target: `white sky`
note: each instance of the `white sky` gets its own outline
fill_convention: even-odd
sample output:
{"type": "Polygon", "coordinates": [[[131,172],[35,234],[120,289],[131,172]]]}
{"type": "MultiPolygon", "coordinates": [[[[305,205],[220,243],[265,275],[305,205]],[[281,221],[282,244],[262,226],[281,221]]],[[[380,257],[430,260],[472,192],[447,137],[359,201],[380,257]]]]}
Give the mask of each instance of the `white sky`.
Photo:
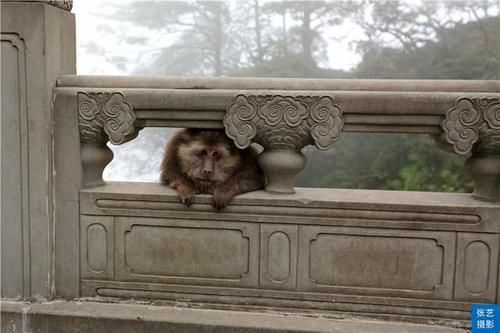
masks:
{"type": "MultiPolygon", "coordinates": [[[[95,75],[130,75],[139,64],[150,62],[152,53],[159,45],[168,45],[169,40],[157,32],[152,32],[146,29],[139,28],[131,24],[107,17],[112,12],[113,4],[131,2],[131,0],[74,0],[73,11],[76,17],[77,47],[77,68],[78,74],[95,75]],[[142,37],[149,36],[148,42],[144,45],[136,44],[132,47],[124,41],[128,38],[142,37]]],[[[347,70],[355,66],[362,59],[349,46],[349,42],[363,37],[362,30],[352,24],[345,24],[341,26],[337,26],[325,32],[328,40],[329,47],[328,52],[330,68],[347,70]]]]}

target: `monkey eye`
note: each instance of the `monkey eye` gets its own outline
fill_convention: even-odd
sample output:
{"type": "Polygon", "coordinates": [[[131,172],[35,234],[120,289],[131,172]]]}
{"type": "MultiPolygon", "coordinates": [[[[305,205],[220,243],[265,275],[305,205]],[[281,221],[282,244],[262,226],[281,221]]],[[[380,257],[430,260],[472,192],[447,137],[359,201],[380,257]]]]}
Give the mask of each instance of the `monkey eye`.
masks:
{"type": "Polygon", "coordinates": [[[200,154],[203,155],[207,155],[207,151],[208,150],[204,149],[202,150],[201,150],[200,154]]]}
{"type": "Polygon", "coordinates": [[[212,154],[213,157],[218,157],[218,155],[219,155],[217,151],[214,151],[212,154]]]}

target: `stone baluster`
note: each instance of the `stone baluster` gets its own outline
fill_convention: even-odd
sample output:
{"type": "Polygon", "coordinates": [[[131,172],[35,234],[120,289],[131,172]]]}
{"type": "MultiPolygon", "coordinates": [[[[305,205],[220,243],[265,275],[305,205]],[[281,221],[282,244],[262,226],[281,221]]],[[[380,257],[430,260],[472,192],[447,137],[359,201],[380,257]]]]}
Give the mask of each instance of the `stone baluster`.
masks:
{"type": "Polygon", "coordinates": [[[255,95],[237,95],[227,109],[224,119],[224,125],[228,136],[233,139],[237,147],[242,149],[247,147],[253,142],[257,143],[264,147],[264,152],[259,155],[258,160],[267,178],[266,191],[277,193],[294,193],[294,177],[305,167],[306,159],[300,150],[306,145],[315,144],[317,148],[324,150],[329,149],[339,137],[343,126],[342,110],[334,101],[333,97],[324,95],[312,96],[255,95]]]}
{"type": "Polygon", "coordinates": [[[474,191],[473,196],[478,199],[487,201],[500,202],[500,98],[478,97],[476,98],[459,98],[453,107],[447,111],[446,116],[441,125],[444,131],[441,139],[451,145],[455,153],[469,156],[465,164],[466,171],[470,174],[474,184],[474,191]]]}
{"type": "Polygon", "coordinates": [[[100,185],[104,184],[102,177],[103,170],[113,157],[113,152],[106,145],[108,141],[114,144],[121,144],[131,140],[136,137],[140,129],[135,123],[136,119],[132,106],[125,99],[122,93],[116,92],[79,92],[77,97],[78,99],[78,110],[82,165],[83,173],[82,178],[83,186],[87,187],[100,185]]]}

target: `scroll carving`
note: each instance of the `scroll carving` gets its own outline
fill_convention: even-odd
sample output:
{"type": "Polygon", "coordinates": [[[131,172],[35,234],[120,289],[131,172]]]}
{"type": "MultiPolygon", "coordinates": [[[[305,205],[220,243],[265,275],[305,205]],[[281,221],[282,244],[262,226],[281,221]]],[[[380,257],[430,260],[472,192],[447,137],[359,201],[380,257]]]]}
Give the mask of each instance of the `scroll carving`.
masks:
{"type": "Polygon", "coordinates": [[[73,6],[73,0],[47,0],[47,4],[69,11],[71,11],[71,10],[73,6]]]}
{"type": "Polygon", "coordinates": [[[227,135],[234,140],[235,144],[240,148],[246,148],[253,141],[271,149],[280,149],[299,150],[305,145],[314,143],[321,150],[329,149],[339,137],[343,126],[342,110],[330,96],[288,96],[274,95],[252,96],[238,95],[228,107],[224,121],[227,135]]]}
{"type": "Polygon", "coordinates": [[[500,154],[500,98],[485,98],[461,98],[457,100],[454,107],[447,111],[446,116],[441,125],[445,132],[444,137],[448,143],[452,145],[455,152],[459,154],[464,155],[471,153],[472,151],[485,154],[493,153],[500,154]]]}
{"type": "Polygon", "coordinates": [[[81,142],[86,143],[100,143],[108,141],[116,145],[124,143],[136,137],[138,133],[138,129],[134,125],[136,118],[131,105],[127,102],[122,94],[118,92],[111,93],[109,92],[92,92],[88,93],[82,92],[78,92],[78,105],[79,127],[81,142]]]}
{"type": "Polygon", "coordinates": [[[461,98],[457,100],[454,107],[447,111],[446,117],[441,124],[444,131],[442,138],[448,142],[456,153],[464,155],[472,153],[465,163],[465,169],[472,179],[474,184],[473,197],[485,201],[500,202],[500,97],[477,97],[475,98],[461,98]]]}

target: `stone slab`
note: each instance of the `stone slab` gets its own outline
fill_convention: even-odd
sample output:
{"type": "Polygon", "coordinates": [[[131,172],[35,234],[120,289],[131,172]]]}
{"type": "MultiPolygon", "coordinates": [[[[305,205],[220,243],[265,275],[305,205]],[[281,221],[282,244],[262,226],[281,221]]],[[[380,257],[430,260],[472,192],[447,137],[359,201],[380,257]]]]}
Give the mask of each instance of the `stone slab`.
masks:
{"type": "MultiPolygon", "coordinates": [[[[75,23],[73,14],[50,5],[45,1],[1,1],[2,82],[10,82],[2,85],[2,101],[2,141],[2,185],[2,215],[2,280],[8,282],[6,286],[2,285],[1,297],[47,299],[52,296],[53,268],[53,208],[55,204],[53,200],[53,158],[52,135],[53,118],[52,103],[52,90],[60,74],[76,73],[75,23]]],[[[59,1],[69,5],[69,0],[59,1]]]]}
{"type": "Polygon", "coordinates": [[[263,80],[259,78],[205,78],[185,77],[121,76],[104,76],[64,75],[58,81],[57,87],[92,87],[128,88],[183,89],[230,89],[234,90],[247,89],[319,90],[368,91],[419,91],[442,92],[450,91],[459,92],[500,92],[500,81],[488,80],[377,80],[333,79],[308,79],[286,78],[267,78],[263,80]]]}
{"type": "Polygon", "coordinates": [[[207,332],[260,333],[270,332],[277,333],[299,332],[318,333],[334,332],[351,333],[367,332],[376,333],[463,333],[467,330],[451,327],[359,319],[355,318],[335,319],[316,317],[312,315],[302,316],[298,314],[228,311],[142,304],[82,302],[74,301],[56,301],[44,303],[27,303],[2,301],[1,305],[3,317],[1,331],[7,333],[23,333],[27,332],[52,333],[89,333],[139,332],[158,333],[171,332],[182,333],[192,332],[203,333],[207,332]]]}
{"type": "Polygon", "coordinates": [[[177,201],[177,192],[158,183],[139,183],[109,182],[105,185],[80,190],[80,210],[81,214],[102,215],[119,215],[164,217],[168,216],[190,219],[203,219],[249,221],[261,221],[282,223],[285,215],[288,223],[308,224],[310,220],[320,221],[326,225],[366,226],[387,228],[391,227],[417,229],[486,232],[500,232],[498,221],[500,214],[500,205],[476,200],[469,194],[371,190],[297,188],[295,194],[279,195],[271,194],[264,191],[255,191],[237,196],[229,206],[221,212],[216,212],[211,205],[211,197],[207,195],[197,195],[192,206],[187,209],[177,201]]]}

